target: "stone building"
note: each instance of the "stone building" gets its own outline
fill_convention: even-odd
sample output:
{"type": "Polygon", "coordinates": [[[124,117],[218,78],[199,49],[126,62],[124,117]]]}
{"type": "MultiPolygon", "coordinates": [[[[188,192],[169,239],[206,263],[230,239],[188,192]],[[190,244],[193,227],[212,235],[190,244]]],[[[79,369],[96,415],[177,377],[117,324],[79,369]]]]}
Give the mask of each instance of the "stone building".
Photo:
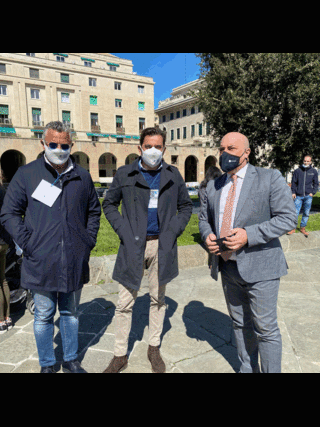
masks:
{"type": "Polygon", "coordinates": [[[207,133],[202,114],[199,112],[192,96],[187,95],[188,91],[196,86],[198,81],[192,82],[174,89],[171,98],[160,102],[156,112],[154,108],[154,82],[152,78],[138,75],[133,71],[133,64],[131,60],[119,58],[109,53],[0,53],[0,160],[4,181],[9,182],[19,166],[26,164],[36,159],[43,151],[40,141],[45,126],[48,122],[58,120],[65,122],[71,128],[74,144],[72,153],[76,161],[90,172],[93,180],[104,185],[111,183],[115,173],[120,166],[131,163],[138,155],[139,136],[142,130],[158,124],[167,131],[167,148],[164,158],[166,162],[177,167],[186,181],[201,181],[208,166],[215,163],[217,158],[217,150],[212,148],[212,139],[207,133]]]}
{"type": "Polygon", "coordinates": [[[158,108],[155,111],[160,128],[166,131],[168,151],[171,156],[171,163],[176,165],[179,169],[186,182],[201,182],[204,178],[205,173],[210,165],[216,165],[218,160],[218,149],[214,146],[212,137],[204,120],[204,117],[196,103],[195,98],[190,92],[196,91],[200,81],[199,79],[173,89],[170,98],[159,102],[158,108]]]}
{"type": "Polygon", "coordinates": [[[59,120],[68,124],[73,133],[74,146],[71,152],[79,164],[89,170],[95,182],[110,182],[118,167],[130,162],[138,155],[139,133],[146,127],[154,126],[154,82],[152,78],[137,75],[133,70],[132,60],[123,59],[107,53],[0,53],[0,151],[1,165],[5,179],[9,182],[19,166],[34,161],[43,150],[40,141],[45,125],[51,121],[59,120]]]}

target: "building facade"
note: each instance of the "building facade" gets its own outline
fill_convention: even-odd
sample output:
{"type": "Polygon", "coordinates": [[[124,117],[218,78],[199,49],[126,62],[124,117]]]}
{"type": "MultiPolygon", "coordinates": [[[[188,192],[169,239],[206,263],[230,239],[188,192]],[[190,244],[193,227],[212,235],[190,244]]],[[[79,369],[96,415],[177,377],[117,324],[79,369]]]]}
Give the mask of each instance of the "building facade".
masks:
{"type": "Polygon", "coordinates": [[[119,58],[109,53],[0,53],[0,159],[3,178],[4,182],[10,182],[18,167],[36,159],[44,151],[40,142],[45,125],[51,121],[61,120],[70,127],[74,144],[72,153],[77,163],[89,171],[94,182],[99,182],[103,185],[110,185],[118,168],[135,160],[139,154],[138,149],[140,133],[144,128],[158,125],[167,132],[167,147],[164,159],[167,163],[175,165],[186,181],[202,181],[208,167],[217,161],[217,149],[213,148],[212,138],[207,132],[202,113],[198,111],[194,98],[188,95],[189,90],[196,88],[198,81],[192,82],[174,89],[171,98],[160,102],[158,109],[154,110],[154,82],[152,78],[138,75],[133,71],[133,64],[131,60],[119,58]]]}
{"type": "Polygon", "coordinates": [[[72,153],[79,164],[89,170],[95,182],[110,182],[118,167],[131,162],[138,154],[137,147],[141,130],[154,125],[154,82],[152,78],[137,75],[133,70],[132,60],[122,59],[108,53],[0,53],[0,156],[4,179],[9,182],[18,167],[36,159],[42,151],[41,139],[44,127],[48,122],[58,120],[65,122],[71,128],[74,145],[72,153]]]}
{"type": "Polygon", "coordinates": [[[167,145],[170,149],[171,163],[177,165],[186,182],[201,182],[204,178],[206,172],[210,165],[217,165],[218,153],[218,149],[214,146],[213,139],[204,120],[204,117],[196,103],[195,97],[190,93],[197,90],[200,83],[199,79],[173,89],[170,98],[159,102],[158,108],[155,111],[159,127],[167,132],[167,145]]]}

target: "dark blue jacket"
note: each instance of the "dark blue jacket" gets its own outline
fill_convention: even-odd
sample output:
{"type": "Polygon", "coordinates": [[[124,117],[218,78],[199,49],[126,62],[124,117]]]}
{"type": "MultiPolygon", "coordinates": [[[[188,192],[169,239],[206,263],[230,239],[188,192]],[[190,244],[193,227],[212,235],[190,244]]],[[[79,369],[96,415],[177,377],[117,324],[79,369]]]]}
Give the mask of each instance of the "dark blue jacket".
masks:
{"type": "Polygon", "coordinates": [[[306,168],[301,166],[294,171],[292,179],[291,186],[292,193],[298,196],[308,196],[311,192],[314,196],[317,193],[319,184],[318,179],[318,171],[310,166],[306,168]]]}
{"type": "Polygon", "coordinates": [[[58,174],[46,161],[43,157],[19,168],[11,181],[5,196],[0,217],[2,224],[16,242],[23,250],[23,259],[21,271],[21,287],[29,289],[64,292],[69,292],[81,289],[83,285],[89,281],[89,260],[90,252],[95,245],[100,222],[101,209],[90,174],[84,169],[73,162],[74,169],[64,174],[55,185],[63,189],[51,208],[31,197],[34,191],[43,179],[53,184],[58,174]]]}

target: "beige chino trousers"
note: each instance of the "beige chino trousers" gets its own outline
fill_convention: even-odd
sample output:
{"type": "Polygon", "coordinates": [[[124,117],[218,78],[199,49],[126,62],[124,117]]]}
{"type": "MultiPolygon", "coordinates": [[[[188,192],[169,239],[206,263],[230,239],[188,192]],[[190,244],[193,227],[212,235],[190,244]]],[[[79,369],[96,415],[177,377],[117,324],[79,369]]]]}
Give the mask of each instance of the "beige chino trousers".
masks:
{"type": "MultiPolygon", "coordinates": [[[[150,301],[149,322],[149,346],[160,346],[160,336],[162,332],[166,309],[165,300],[165,291],[166,285],[159,287],[158,270],[158,250],[159,240],[151,240],[146,242],[146,246],[144,258],[144,262],[147,266],[149,270],[149,274],[148,278],[150,301]]],[[[125,286],[119,283],[119,297],[115,313],[115,338],[114,355],[120,357],[127,354],[129,335],[131,329],[132,317],[132,308],[137,297],[138,291],[125,286]]]]}

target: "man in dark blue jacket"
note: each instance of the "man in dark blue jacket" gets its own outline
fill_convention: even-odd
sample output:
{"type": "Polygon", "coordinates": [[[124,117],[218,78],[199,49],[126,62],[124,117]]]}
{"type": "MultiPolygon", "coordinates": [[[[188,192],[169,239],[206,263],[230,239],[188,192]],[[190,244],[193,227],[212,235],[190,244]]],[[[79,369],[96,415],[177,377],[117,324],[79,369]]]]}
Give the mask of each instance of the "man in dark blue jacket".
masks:
{"type": "Polygon", "coordinates": [[[69,131],[61,122],[50,122],[45,128],[42,142],[44,151],[44,156],[18,169],[7,190],[0,215],[2,224],[22,250],[24,255],[21,271],[21,287],[32,290],[35,306],[34,331],[38,350],[41,373],[55,373],[53,366],[56,362],[53,345],[54,327],[54,315],[58,303],[60,315],[60,326],[64,355],[63,372],[84,373],[77,358],[78,344],[78,309],[82,286],[89,281],[89,260],[90,252],[95,245],[100,222],[101,209],[90,174],[70,159],[72,143],[69,131]]]}
{"type": "MultiPolygon", "coordinates": [[[[313,196],[317,193],[319,184],[318,179],[318,173],[316,169],[312,168],[311,163],[313,158],[309,155],[304,157],[303,164],[298,168],[294,171],[291,185],[292,195],[296,207],[297,217],[300,213],[301,207],[303,208],[302,218],[300,226],[300,232],[304,234],[306,238],[310,234],[305,230],[308,220],[312,204],[312,200],[313,196]]],[[[290,234],[289,235],[294,233],[295,229],[286,234],[290,234]]]]}

